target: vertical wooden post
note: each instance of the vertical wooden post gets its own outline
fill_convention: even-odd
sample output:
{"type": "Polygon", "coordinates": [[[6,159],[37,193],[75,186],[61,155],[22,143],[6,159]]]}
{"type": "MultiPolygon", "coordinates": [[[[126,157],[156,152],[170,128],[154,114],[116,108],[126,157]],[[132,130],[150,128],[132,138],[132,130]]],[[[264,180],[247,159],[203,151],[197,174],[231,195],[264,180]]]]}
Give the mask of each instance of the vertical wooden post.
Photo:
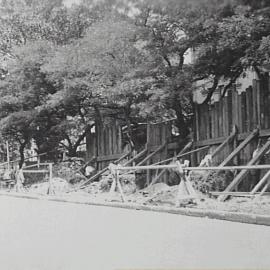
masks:
{"type": "MultiPolygon", "coordinates": [[[[199,141],[200,140],[200,136],[199,121],[198,105],[198,104],[195,103],[194,107],[195,109],[195,141],[199,141]]],[[[199,159],[198,153],[194,154],[197,156],[195,156],[196,158],[196,163],[199,159]]],[[[214,121],[212,121],[212,125],[214,128],[214,121]]],[[[213,110],[213,107],[212,108],[213,110]]],[[[213,115],[214,117],[214,114],[213,115]]],[[[212,135],[213,137],[213,134],[212,135]]]]}
{"type": "MultiPolygon", "coordinates": [[[[150,139],[151,138],[150,133],[151,129],[150,127],[150,123],[148,123],[147,126],[147,143],[146,143],[148,151],[147,152],[147,156],[149,155],[150,139]]],[[[151,170],[147,169],[146,180],[146,185],[148,186],[150,183],[150,171],[151,170]]],[[[147,161],[147,165],[151,164],[150,163],[149,158],[147,161]]]]}
{"type": "Polygon", "coordinates": [[[242,98],[241,94],[238,94],[237,92],[237,105],[236,103],[237,108],[238,122],[238,127],[239,133],[242,133],[243,131],[243,123],[242,108],[242,98]]]}
{"type": "Polygon", "coordinates": [[[231,132],[233,128],[234,124],[233,126],[233,121],[232,106],[232,89],[228,89],[227,94],[228,95],[227,98],[227,103],[228,107],[227,111],[228,119],[228,132],[231,132]]]}
{"type": "Polygon", "coordinates": [[[219,122],[219,137],[223,137],[225,136],[223,126],[224,119],[223,118],[223,99],[220,98],[219,103],[218,101],[218,106],[219,122]]]}
{"type": "Polygon", "coordinates": [[[177,170],[180,180],[178,187],[178,190],[176,199],[175,206],[178,207],[182,204],[181,203],[180,201],[184,199],[184,200],[188,199],[193,201],[197,201],[198,198],[196,192],[193,187],[189,180],[187,178],[184,169],[179,161],[176,162],[177,166],[177,170]]]}
{"type": "Polygon", "coordinates": [[[9,149],[9,145],[8,141],[6,141],[6,145],[7,159],[7,164],[8,172],[10,172],[10,156],[9,149]]]}
{"type": "Polygon", "coordinates": [[[53,172],[53,168],[52,163],[49,163],[49,185],[48,194],[52,194],[53,192],[52,184],[53,172]]]}
{"type": "Polygon", "coordinates": [[[237,108],[238,104],[238,95],[237,91],[235,87],[235,84],[232,89],[232,125],[236,125],[237,127],[238,128],[239,128],[238,117],[238,112],[237,108]]]}
{"type": "Polygon", "coordinates": [[[122,153],[122,132],[120,124],[118,127],[118,153],[122,153]]]}
{"type": "Polygon", "coordinates": [[[116,181],[116,185],[120,193],[120,194],[122,201],[122,202],[126,202],[125,201],[124,193],[120,182],[119,175],[119,171],[117,167],[116,170],[115,175],[116,181]]]}
{"type": "Polygon", "coordinates": [[[256,95],[257,109],[257,114],[258,126],[260,129],[262,124],[261,119],[261,105],[262,107],[261,100],[260,86],[260,82],[259,80],[255,80],[254,83],[255,88],[256,86],[256,91],[257,97],[256,95]]]}
{"type": "Polygon", "coordinates": [[[54,164],[50,163],[49,166],[49,176],[50,182],[52,182],[53,174],[53,166],[52,165],[54,164]]]}
{"type": "Polygon", "coordinates": [[[242,128],[242,132],[246,132],[248,131],[247,128],[247,111],[246,96],[246,92],[242,92],[244,93],[241,93],[241,107],[242,123],[241,121],[242,128]]]}
{"type": "Polygon", "coordinates": [[[269,107],[270,101],[270,77],[268,74],[266,86],[267,90],[267,98],[265,100],[265,110],[266,108],[265,115],[265,127],[268,128],[270,127],[270,111],[269,107]]]}
{"type": "Polygon", "coordinates": [[[252,87],[248,87],[246,90],[246,106],[247,110],[246,108],[247,118],[247,131],[251,131],[254,126],[253,126],[252,105],[252,87]]]}
{"type": "Polygon", "coordinates": [[[37,167],[40,168],[40,156],[38,154],[37,159],[37,167]]]}
{"type": "Polygon", "coordinates": [[[106,136],[107,153],[105,154],[109,155],[113,155],[114,153],[114,146],[112,142],[113,138],[114,135],[115,137],[116,129],[114,125],[113,127],[109,126],[107,130],[107,138],[106,136]]]}
{"type": "Polygon", "coordinates": [[[125,203],[125,199],[122,187],[120,181],[119,176],[119,172],[118,165],[110,164],[109,167],[109,169],[113,177],[113,181],[110,190],[110,195],[112,195],[116,190],[118,188],[123,203],[124,201],[125,203]]]}
{"type": "Polygon", "coordinates": [[[253,111],[253,122],[254,128],[258,126],[258,106],[259,104],[257,102],[258,97],[257,96],[257,84],[256,79],[254,79],[252,85],[252,103],[253,109],[252,107],[253,111]]]}
{"type": "Polygon", "coordinates": [[[198,110],[198,106],[195,102],[194,109],[195,107],[195,125],[196,129],[195,131],[196,141],[199,141],[200,140],[199,125],[199,119],[198,110]]]}
{"type": "Polygon", "coordinates": [[[223,113],[222,111],[223,115],[223,136],[228,136],[230,132],[229,133],[228,124],[228,111],[227,96],[226,96],[222,99],[223,105],[223,113]]]}

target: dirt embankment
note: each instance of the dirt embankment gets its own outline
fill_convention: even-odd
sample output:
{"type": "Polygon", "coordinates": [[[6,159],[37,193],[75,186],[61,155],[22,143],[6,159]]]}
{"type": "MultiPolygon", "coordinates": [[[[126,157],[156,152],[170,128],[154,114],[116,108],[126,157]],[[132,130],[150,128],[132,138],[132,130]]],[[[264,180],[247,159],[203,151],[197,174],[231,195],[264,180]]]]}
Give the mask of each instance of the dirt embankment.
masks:
{"type": "MultiPolygon", "coordinates": [[[[254,198],[238,197],[233,197],[224,202],[219,202],[214,198],[210,198],[206,195],[198,192],[199,199],[194,203],[188,202],[181,207],[190,207],[198,209],[213,210],[235,212],[241,212],[258,214],[263,215],[270,215],[270,196],[264,196],[258,199],[254,198]]],[[[158,183],[141,190],[137,190],[134,192],[125,193],[125,199],[127,203],[135,203],[147,205],[164,206],[169,206],[174,207],[175,205],[178,192],[178,186],[169,186],[163,183],[158,183]]],[[[87,187],[86,189],[70,194],[70,196],[79,196],[77,195],[88,196],[92,199],[99,201],[117,201],[121,202],[121,197],[119,192],[109,193],[107,186],[104,190],[103,184],[99,182],[96,182],[87,187]]]]}
{"type": "MultiPolygon", "coordinates": [[[[235,212],[244,212],[258,214],[270,215],[270,196],[265,196],[258,199],[254,198],[238,197],[231,198],[225,202],[220,202],[208,195],[212,189],[222,191],[224,188],[232,178],[232,175],[225,173],[218,173],[212,172],[206,179],[205,175],[195,175],[191,176],[191,181],[197,192],[199,198],[195,203],[191,200],[184,201],[181,207],[191,207],[199,209],[216,210],[235,212]]],[[[57,177],[53,178],[50,186],[48,181],[33,184],[27,187],[28,192],[36,194],[48,194],[49,187],[53,190],[53,194],[60,195],[64,194],[74,198],[82,196],[97,201],[122,201],[119,190],[110,191],[113,181],[113,177],[108,172],[104,173],[98,182],[94,182],[84,188],[77,191],[69,192],[75,189],[85,179],[80,172],[74,173],[74,168],[71,168],[70,164],[66,164],[57,167],[57,177]]],[[[120,175],[119,179],[124,193],[126,203],[135,203],[147,205],[166,206],[175,206],[176,200],[178,193],[178,185],[170,186],[164,183],[157,183],[140,190],[136,184],[135,174],[120,175]]]]}

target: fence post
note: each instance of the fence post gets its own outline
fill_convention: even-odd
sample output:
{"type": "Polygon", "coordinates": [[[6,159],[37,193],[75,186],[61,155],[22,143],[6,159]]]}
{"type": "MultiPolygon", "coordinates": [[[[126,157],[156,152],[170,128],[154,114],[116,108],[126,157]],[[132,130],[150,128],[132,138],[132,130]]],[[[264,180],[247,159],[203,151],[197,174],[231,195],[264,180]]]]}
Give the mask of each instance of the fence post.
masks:
{"type": "Polygon", "coordinates": [[[49,185],[48,194],[52,194],[53,192],[52,184],[53,172],[53,167],[52,165],[54,164],[50,163],[49,164],[49,185]]]}

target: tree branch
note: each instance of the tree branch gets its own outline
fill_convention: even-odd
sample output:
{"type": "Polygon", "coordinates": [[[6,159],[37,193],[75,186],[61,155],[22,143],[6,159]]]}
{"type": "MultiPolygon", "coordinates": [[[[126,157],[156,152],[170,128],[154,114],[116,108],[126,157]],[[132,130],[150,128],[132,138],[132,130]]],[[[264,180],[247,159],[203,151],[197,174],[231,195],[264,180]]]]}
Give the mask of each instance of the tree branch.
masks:
{"type": "Polygon", "coordinates": [[[224,97],[229,88],[234,84],[237,79],[238,77],[239,79],[239,77],[243,71],[242,67],[239,67],[239,68],[236,73],[233,77],[234,78],[231,78],[229,83],[225,86],[223,90],[222,97],[224,97]]]}
{"type": "Polygon", "coordinates": [[[170,68],[172,67],[171,63],[167,55],[164,54],[163,57],[164,59],[167,63],[170,68]]]}
{"type": "Polygon", "coordinates": [[[202,103],[204,104],[206,104],[210,101],[213,94],[217,87],[219,82],[220,76],[216,75],[214,78],[213,84],[211,88],[210,88],[206,98],[204,102],[202,103]]]}

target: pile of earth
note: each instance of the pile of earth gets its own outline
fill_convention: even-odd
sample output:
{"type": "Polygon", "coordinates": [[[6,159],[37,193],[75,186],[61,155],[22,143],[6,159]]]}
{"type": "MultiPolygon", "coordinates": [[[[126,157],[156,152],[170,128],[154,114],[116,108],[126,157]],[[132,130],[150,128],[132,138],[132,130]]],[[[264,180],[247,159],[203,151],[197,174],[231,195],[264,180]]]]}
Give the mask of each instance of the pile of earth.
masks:
{"type": "Polygon", "coordinates": [[[171,192],[175,189],[175,186],[171,187],[164,183],[156,183],[145,188],[137,191],[133,194],[128,197],[128,201],[131,202],[142,203],[144,204],[153,203],[165,194],[167,194],[171,192]]]}
{"type": "MultiPolygon", "coordinates": [[[[110,191],[114,178],[107,170],[101,177],[100,181],[91,183],[91,184],[84,188],[85,191],[91,194],[94,194],[107,193],[110,191]]],[[[119,180],[124,194],[128,195],[133,193],[136,192],[136,188],[135,181],[134,182],[135,175],[133,174],[127,174],[123,175],[119,175],[119,180]]]]}
{"type": "Polygon", "coordinates": [[[70,158],[70,159],[60,162],[62,163],[55,164],[53,168],[53,172],[54,176],[65,179],[68,183],[73,184],[75,184],[85,180],[86,179],[81,170],[79,169],[83,168],[84,161],[82,160],[84,159],[76,158],[70,158]]]}
{"type": "Polygon", "coordinates": [[[50,187],[50,193],[52,194],[59,195],[65,193],[70,190],[70,184],[64,179],[57,177],[51,179],[51,186],[49,182],[49,181],[37,183],[31,185],[27,187],[26,188],[29,193],[36,194],[44,195],[48,194],[50,187]]]}
{"type": "Polygon", "coordinates": [[[228,200],[224,202],[219,202],[218,200],[211,198],[207,198],[203,201],[201,201],[197,208],[202,209],[209,210],[226,211],[233,212],[237,212],[252,213],[262,215],[270,215],[270,197],[268,196],[264,196],[259,198],[245,197],[233,197],[228,200]]]}
{"type": "Polygon", "coordinates": [[[226,187],[230,184],[233,179],[234,176],[232,172],[227,170],[221,171],[207,171],[201,170],[203,171],[195,171],[191,172],[190,177],[190,181],[191,181],[194,188],[201,193],[210,195],[210,192],[215,191],[224,191],[226,187]]]}

